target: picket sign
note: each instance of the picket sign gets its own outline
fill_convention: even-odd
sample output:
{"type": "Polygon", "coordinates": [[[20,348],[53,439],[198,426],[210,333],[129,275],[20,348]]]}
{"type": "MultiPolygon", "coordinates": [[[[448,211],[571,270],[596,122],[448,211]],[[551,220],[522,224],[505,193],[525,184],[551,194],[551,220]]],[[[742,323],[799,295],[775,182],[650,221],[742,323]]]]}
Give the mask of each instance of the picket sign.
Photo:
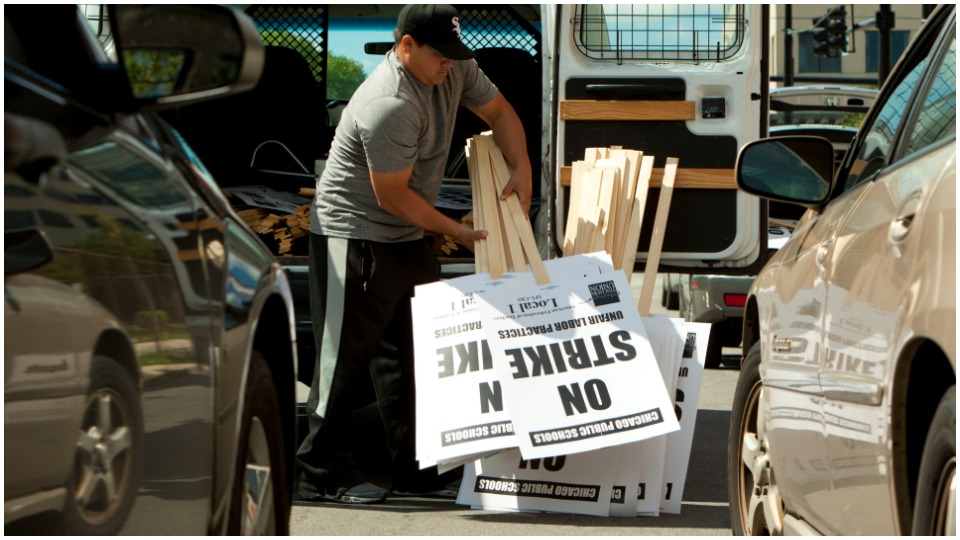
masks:
{"type": "Polygon", "coordinates": [[[682,500],[692,447],[705,364],[706,354],[711,328],[710,323],[698,323],[684,322],[683,329],[686,334],[685,344],[677,372],[675,405],[678,412],[681,430],[667,436],[667,451],[664,465],[663,496],[661,500],[660,512],[670,514],[680,514],[682,500]]]}
{"type": "MultiPolygon", "coordinates": [[[[667,437],[659,437],[638,443],[636,458],[640,466],[640,474],[637,497],[634,511],[636,515],[657,516],[659,512],[663,482],[664,466],[667,450],[667,437]]],[[[662,317],[648,317],[642,319],[652,347],[656,353],[660,373],[669,395],[674,397],[676,376],[683,344],[683,336],[677,324],[683,321],[662,317]]]]}
{"type": "Polygon", "coordinates": [[[509,511],[547,511],[608,517],[614,490],[616,468],[609,465],[621,462],[621,446],[591,452],[543,459],[525,460],[517,449],[508,450],[466,466],[457,503],[488,510],[509,511]]]}
{"type": "MultiPolygon", "coordinates": [[[[564,512],[602,516],[634,516],[678,511],[689,457],[703,362],[692,353],[684,366],[680,354],[706,348],[705,334],[686,330],[683,321],[648,317],[649,274],[656,269],[668,203],[658,210],[641,301],[636,303],[629,285],[629,271],[618,271],[634,255],[639,223],[636,202],[644,202],[653,158],[618,148],[587,150],[584,162],[600,168],[584,171],[579,189],[583,212],[595,212],[595,221],[578,220],[573,249],[599,252],[541,262],[529,224],[516,196],[498,200],[510,173],[489,132],[468,139],[466,149],[473,189],[476,224],[491,234],[475,243],[478,274],[418,287],[412,302],[417,384],[417,455],[421,468],[436,464],[441,471],[465,464],[465,474],[458,502],[483,509],[564,512]]],[[[668,159],[668,172],[676,171],[676,159],[668,159]]]]}
{"type": "MultiPolygon", "coordinates": [[[[499,377],[493,366],[477,298],[492,280],[489,274],[483,273],[417,286],[411,303],[414,326],[415,369],[417,429],[416,440],[419,467],[457,463],[465,457],[517,446],[510,415],[504,405],[499,377]]],[[[547,263],[551,269],[592,279],[609,270],[609,258],[602,254],[559,259],[547,263]]],[[[517,282],[517,287],[525,290],[537,287],[531,273],[505,273],[500,281],[517,282]]]]}
{"type": "Polygon", "coordinates": [[[601,277],[586,276],[567,267],[549,266],[552,284],[531,286],[516,280],[496,280],[488,284],[477,298],[494,368],[499,376],[505,404],[512,420],[521,453],[526,460],[588,451],[652,438],[679,430],[673,407],[624,273],[614,270],[612,263],[601,277]]]}
{"type": "MultiPolygon", "coordinates": [[[[694,416],[683,414],[683,430],[660,437],[604,449],[537,460],[523,461],[517,450],[507,450],[465,466],[465,474],[458,503],[489,510],[507,511],[511,510],[561,512],[589,515],[604,515],[599,500],[578,500],[567,497],[554,497],[548,486],[527,486],[531,481],[570,486],[596,486],[604,490],[612,472],[613,483],[610,492],[609,517],[658,516],[662,504],[671,505],[663,510],[666,514],[678,512],[691,448],[694,416]],[[576,466],[583,466],[595,472],[586,481],[576,475],[576,466]],[[619,461],[608,451],[612,449],[620,449],[619,461]],[[482,471],[479,484],[475,466],[482,471]],[[540,476],[531,476],[534,470],[540,470],[540,476]],[[516,457],[502,457],[506,453],[516,457]]],[[[648,335],[655,336],[651,341],[661,366],[661,371],[668,388],[675,389],[678,381],[691,391],[679,407],[695,409],[702,367],[689,351],[704,349],[710,325],[693,324],[697,339],[702,340],[703,346],[697,347],[685,328],[683,320],[660,317],[643,318],[648,335]],[[682,360],[701,366],[699,370],[684,368],[681,357],[686,349],[688,358],[682,360]]]]}

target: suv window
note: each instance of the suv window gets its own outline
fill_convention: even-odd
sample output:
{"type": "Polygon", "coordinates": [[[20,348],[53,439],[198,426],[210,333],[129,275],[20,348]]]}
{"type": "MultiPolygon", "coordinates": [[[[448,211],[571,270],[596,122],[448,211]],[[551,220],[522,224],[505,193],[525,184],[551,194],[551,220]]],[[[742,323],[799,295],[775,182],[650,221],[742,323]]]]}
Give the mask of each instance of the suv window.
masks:
{"type": "Polygon", "coordinates": [[[912,128],[909,141],[904,151],[907,155],[918,151],[925,147],[954,135],[956,131],[956,61],[955,46],[956,40],[955,35],[946,50],[931,84],[915,124],[912,128]]]}

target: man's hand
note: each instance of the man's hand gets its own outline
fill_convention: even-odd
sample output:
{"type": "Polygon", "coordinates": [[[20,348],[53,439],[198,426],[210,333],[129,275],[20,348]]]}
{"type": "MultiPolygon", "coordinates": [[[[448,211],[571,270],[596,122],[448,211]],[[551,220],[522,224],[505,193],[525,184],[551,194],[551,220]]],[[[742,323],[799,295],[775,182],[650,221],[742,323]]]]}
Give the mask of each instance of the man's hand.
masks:
{"type": "Polygon", "coordinates": [[[529,215],[532,193],[532,169],[527,152],[525,135],[521,121],[512,107],[499,92],[491,101],[483,105],[469,108],[492,128],[494,141],[503,154],[506,161],[511,171],[511,176],[500,196],[501,200],[506,200],[509,195],[516,193],[526,216],[529,215]]]}
{"type": "Polygon", "coordinates": [[[519,166],[512,168],[509,180],[501,193],[500,200],[506,201],[509,196],[515,193],[518,197],[525,216],[529,216],[532,194],[532,188],[530,164],[528,160],[521,160],[519,166]]]}
{"type": "Polygon", "coordinates": [[[482,239],[487,237],[488,233],[486,230],[475,230],[463,224],[460,224],[452,238],[472,252],[475,252],[475,241],[482,239]]]}

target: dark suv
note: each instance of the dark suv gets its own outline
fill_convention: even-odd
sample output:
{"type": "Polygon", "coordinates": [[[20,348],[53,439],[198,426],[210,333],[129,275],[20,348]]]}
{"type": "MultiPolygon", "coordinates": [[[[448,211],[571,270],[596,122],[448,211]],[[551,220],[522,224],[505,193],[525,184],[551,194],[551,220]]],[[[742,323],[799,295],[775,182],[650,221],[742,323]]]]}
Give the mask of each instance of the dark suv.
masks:
{"type": "Polygon", "coordinates": [[[115,52],[121,63],[111,60],[75,5],[9,5],[4,8],[5,98],[4,462],[5,534],[285,534],[288,530],[295,424],[296,355],[292,299],[287,277],[266,247],[242,222],[182,137],[152,111],[251,89],[262,71],[263,47],[249,18],[229,7],[163,5],[110,7],[115,52]]]}

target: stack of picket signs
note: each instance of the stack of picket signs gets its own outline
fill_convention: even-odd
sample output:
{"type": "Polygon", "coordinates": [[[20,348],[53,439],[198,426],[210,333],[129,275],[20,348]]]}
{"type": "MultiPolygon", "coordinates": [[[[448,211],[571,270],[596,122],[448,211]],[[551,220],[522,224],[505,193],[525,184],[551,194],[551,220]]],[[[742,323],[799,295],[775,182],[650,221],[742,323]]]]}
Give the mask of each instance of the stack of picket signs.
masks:
{"type": "Polygon", "coordinates": [[[709,326],[665,317],[641,317],[626,275],[605,250],[540,261],[528,220],[511,209],[515,195],[500,205],[495,187],[507,179],[507,168],[489,133],[467,142],[476,208],[483,206],[481,225],[492,233],[475,247],[477,253],[494,244],[491,223],[501,224],[500,242],[519,240],[519,249],[496,248],[487,268],[473,275],[417,287],[413,303],[417,396],[417,458],[421,467],[436,465],[442,472],[464,464],[464,477],[457,502],[476,508],[503,511],[538,511],[621,517],[679,512],[692,442],[709,326]]]}

